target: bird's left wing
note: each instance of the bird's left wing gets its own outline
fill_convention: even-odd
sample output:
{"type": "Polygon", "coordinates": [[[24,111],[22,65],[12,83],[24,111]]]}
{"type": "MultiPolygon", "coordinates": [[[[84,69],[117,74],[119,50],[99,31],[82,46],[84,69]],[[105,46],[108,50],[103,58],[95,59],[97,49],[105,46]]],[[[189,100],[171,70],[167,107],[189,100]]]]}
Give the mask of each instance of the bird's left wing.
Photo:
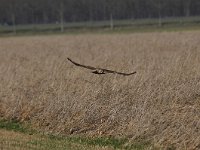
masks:
{"type": "Polygon", "coordinates": [[[69,58],[67,58],[70,62],[77,66],[82,67],[93,70],[97,69],[95,67],[83,65],[75,62],[73,61],[69,58]]]}

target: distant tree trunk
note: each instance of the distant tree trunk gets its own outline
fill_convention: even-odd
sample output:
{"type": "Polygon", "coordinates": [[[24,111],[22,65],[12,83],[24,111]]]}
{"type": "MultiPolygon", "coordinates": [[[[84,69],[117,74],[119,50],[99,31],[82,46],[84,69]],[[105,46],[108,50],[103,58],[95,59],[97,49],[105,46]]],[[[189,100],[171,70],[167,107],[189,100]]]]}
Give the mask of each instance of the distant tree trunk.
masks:
{"type": "Polygon", "coordinates": [[[185,6],[185,16],[188,17],[190,16],[190,10],[191,0],[187,0],[189,1],[186,1],[185,6]]]}
{"type": "Polygon", "coordinates": [[[158,24],[160,28],[162,25],[162,18],[160,10],[159,12],[159,17],[158,24]]]}
{"type": "Polygon", "coordinates": [[[12,29],[14,34],[16,34],[16,5],[15,1],[8,1],[9,4],[8,7],[9,5],[8,10],[10,14],[10,15],[11,19],[10,17],[12,24],[12,29]]]}
{"type": "Polygon", "coordinates": [[[92,22],[93,22],[93,12],[92,8],[89,8],[89,21],[92,22]]]}
{"type": "Polygon", "coordinates": [[[60,5],[60,28],[61,32],[64,32],[64,9],[63,2],[61,2],[60,5]]]}
{"type": "Polygon", "coordinates": [[[103,20],[106,20],[107,16],[106,18],[106,4],[104,2],[103,7],[103,20]]]}
{"type": "Polygon", "coordinates": [[[111,12],[110,17],[110,29],[113,30],[114,26],[113,20],[113,16],[111,12]]]}
{"type": "Polygon", "coordinates": [[[16,34],[16,20],[15,13],[12,13],[11,16],[12,20],[11,18],[12,21],[13,31],[14,34],[16,34]]]}
{"type": "Polygon", "coordinates": [[[46,12],[44,10],[43,13],[43,22],[44,24],[48,23],[48,17],[46,12]]]}
{"type": "MultiPolygon", "coordinates": [[[[166,1],[164,0],[149,0],[150,3],[149,4],[153,6],[153,9],[151,10],[156,9],[157,13],[156,17],[158,17],[158,26],[161,27],[162,25],[162,14],[163,10],[162,10],[165,6],[166,5],[166,1]]],[[[150,14],[149,15],[150,17],[150,14]]]]}
{"type": "Polygon", "coordinates": [[[158,21],[158,26],[161,27],[162,25],[162,21],[161,8],[162,10],[161,5],[161,1],[159,0],[158,9],[158,18],[159,16],[158,21]]]}

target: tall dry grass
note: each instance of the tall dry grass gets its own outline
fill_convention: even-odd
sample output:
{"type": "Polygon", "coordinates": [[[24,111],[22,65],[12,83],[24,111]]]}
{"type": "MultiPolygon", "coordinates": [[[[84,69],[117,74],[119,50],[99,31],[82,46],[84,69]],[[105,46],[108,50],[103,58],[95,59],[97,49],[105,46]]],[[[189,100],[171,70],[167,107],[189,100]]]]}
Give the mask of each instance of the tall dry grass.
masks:
{"type": "Polygon", "coordinates": [[[157,145],[165,146],[172,145],[179,149],[196,149],[200,148],[200,32],[179,32],[175,33],[112,34],[114,35],[103,34],[95,35],[90,34],[78,35],[19,37],[0,38],[0,112],[3,117],[8,118],[17,119],[21,121],[30,121],[34,127],[49,132],[69,134],[71,129],[76,129],[76,134],[84,134],[92,136],[97,136],[108,135],[128,137],[133,140],[140,139],[150,140],[157,145]],[[135,75],[126,77],[114,74],[98,75],[93,74],[89,71],[75,66],[66,60],[67,57],[84,64],[111,69],[124,72],[138,71],[135,75]]]}

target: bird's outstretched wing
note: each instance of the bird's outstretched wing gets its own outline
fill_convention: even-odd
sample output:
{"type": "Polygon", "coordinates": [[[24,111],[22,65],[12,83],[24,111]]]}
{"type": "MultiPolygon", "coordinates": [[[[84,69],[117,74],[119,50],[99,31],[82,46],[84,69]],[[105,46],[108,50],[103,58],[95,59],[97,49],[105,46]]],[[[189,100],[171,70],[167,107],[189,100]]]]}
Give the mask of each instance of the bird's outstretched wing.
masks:
{"type": "Polygon", "coordinates": [[[124,73],[110,70],[106,69],[101,69],[104,70],[105,73],[112,73],[126,76],[132,75],[136,73],[136,71],[129,73],[124,73]]]}
{"type": "Polygon", "coordinates": [[[92,70],[95,70],[91,73],[99,74],[103,74],[110,73],[122,75],[127,76],[132,75],[136,73],[136,71],[131,73],[124,73],[110,70],[101,68],[97,68],[90,66],[82,65],[73,61],[69,58],[67,58],[70,62],[77,66],[85,68],[92,70]]]}
{"type": "Polygon", "coordinates": [[[86,68],[91,70],[95,70],[97,68],[90,66],[82,65],[73,61],[69,58],[67,58],[70,62],[77,66],[86,68]]]}

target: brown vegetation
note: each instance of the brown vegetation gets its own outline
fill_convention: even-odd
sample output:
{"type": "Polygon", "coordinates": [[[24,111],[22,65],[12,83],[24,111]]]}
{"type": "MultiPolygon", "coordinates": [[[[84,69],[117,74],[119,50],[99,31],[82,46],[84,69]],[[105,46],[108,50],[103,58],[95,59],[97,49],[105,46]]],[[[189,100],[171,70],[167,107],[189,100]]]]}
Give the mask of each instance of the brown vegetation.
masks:
{"type": "Polygon", "coordinates": [[[44,131],[66,134],[70,134],[71,129],[77,129],[73,134],[82,134],[92,136],[105,136],[128,137],[134,140],[151,140],[155,145],[167,146],[171,145],[179,149],[196,149],[200,148],[200,46],[200,32],[184,32],[180,33],[159,33],[125,34],[73,35],[18,37],[0,38],[0,112],[3,117],[15,119],[22,121],[30,121],[33,126],[44,131]],[[77,68],[66,60],[67,56],[81,63],[124,72],[138,71],[135,75],[126,77],[113,74],[97,75],[91,73],[81,68],[77,68]]]}

